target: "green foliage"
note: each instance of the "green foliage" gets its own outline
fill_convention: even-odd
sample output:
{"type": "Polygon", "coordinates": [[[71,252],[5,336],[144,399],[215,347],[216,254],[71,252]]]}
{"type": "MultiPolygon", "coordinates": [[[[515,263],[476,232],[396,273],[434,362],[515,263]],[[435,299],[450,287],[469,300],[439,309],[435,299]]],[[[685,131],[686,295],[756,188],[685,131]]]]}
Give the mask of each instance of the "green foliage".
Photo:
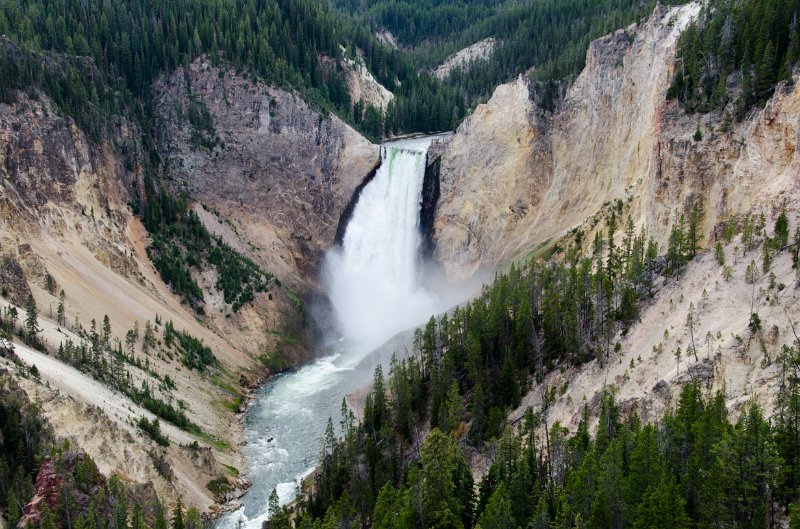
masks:
{"type": "MultiPolygon", "coordinates": [[[[343,408],[342,439],[338,441],[330,421],[323,445],[319,478],[315,491],[306,498],[310,516],[319,522],[323,518],[369,520],[374,509],[380,527],[432,526],[435,522],[444,527],[469,528],[476,520],[471,480],[456,441],[478,446],[503,434],[509,408],[516,405],[533,380],[541,380],[550,371],[564,365],[579,364],[594,358],[606,359],[611,349],[611,336],[636,316],[638,300],[647,296],[653,280],[655,253],[644,232],[637,235],[629,228],[620,247],[613,246],[605,253],[601,243],[592,257],[569,263],[527,263],[496,277],[494,283],[484,289],[481,296],[415,331],[413,355],[400,361],[392,360],[387,384],[381,369],[376,369],[372,390],[366,397],[360,425],[352,425],[352,413],[343,408]],[[409,454],[415,454],[416,423],[427,421],[433,430],[420,452],[419,464],[407,465],[409,454]],[[394,519],[386,513],[402,513],[394,519]]],[[[524,480],[505,483],[515,519],[522,527],[535,503],[524,480]]],[[[619,430],[616,408],[610,395],[603,400],[606,442],[619,430]]],[[[497,524],[506,516],[506,504],[499,496],[493,507],[497,524]]],[[[536,456],[530,455],[527,465],[532,476],[537,470],[536,456]]],[[[492,491],[487,492],[481,505],[486,506],[492,491]]],[[[547,401],[557,398],[556,387],[547,401]]]]}
{"type": "Polygon", "coordinates": [[[514,518],[510,499],[506,490],[505,483],[501,483],[492,494],[488,501],[485,509],[481,515],[478,522],[482,529],[516,529],[516,523],[514,518]]]}
{"type": "MultiPolygon", "coordinates": [[[[531,412],[515,434],[509,429],[494,447],[494,459],[481,484],[479,497],[473,498],[468,468],[453,437],[433,429],[420,450],[420,459],[383,483],[374,502],[370,478],[360,482],[339,482],[340,492],[330,504],[322,501],[329,485],[358,469],[366,477],[379,470],[356,455],[356,447],[370,438],[362,428],[350,430],[340,442],[333,441],[324,452],[319,491],[303,500],[308,510],[301,510],[298,526],[371,519],[373,528],[479,527],[483,529],[536,527],[541,520],[558,520],[556,527],[623,527],[668,529],[717,526],[753,528],[777,525],[775,501],[785,508],[796,501],[800,441],[796,434],[800,381],[794,379],[779,394],[775,427],[765,420],[758,406],[752,403],[734,426],[729,422],[723,394],[707,399],[696,382],[685,387],[675,408],[656,425],[642,425],[635,416],[622,421],[611,390],[603,393],[597,436],[590,438],[586,412],[573,436],[558,424],[552,426],[545,441],[537,438],[536,422],[531,412]]],[[[787,350],[783,359],[789,372],[797,366],[794,350],[787,350]]],[[[795,523],[796,509],[792,507],[791,525],[795,523]]],[[[391,469],[391,457],[383,461],[391,469]]]]}
{"type": "Polygon", "coordinates": [[[721,242],[717,241],[715,245],[715,258],[717,262],[720,266],[725,266],[725,255],[724,248],[721,242]]]}
{"type": "Polygon", "coordinates": [[[226,303],[236,312],[244,305],[252,301],[256,293],[268,291],[270,282],[275,278],[269,273],[264,271],[251,260],[231,248],[219,237],[212,235],[204,226],[195,212],[189,208],[186,198],[181,196],[176,199],[165,192],[153,194],[144,207],[144,223],[151,237],[151,245],[146,250],[165,283],[199,313],[203,314],[203,292],[192,276],[192,270],[207,266],[215,267],[218,277],[215,287],[222,292],[226,303]]]}
{"type": "MultiPolygon", "coordinates": [[[[543,106],[551,109],[562,87],[557,81],[577,75],[584,65],[586,51],[590,41],[650,15],[655,3],[626,0],[604,0],[589,2],[578,0],[539,0],[535,2],[499,2],[485,0],[334,0],[334,4],[344,12],[358,17],[370,26],[388,29],[398,40],[400,45],[412,48],[411,61],[418,70],[429,70],[442,62],[449,55],[486,37],[494,37],[499,44],[487,60],[472,68],[454,70],[446,81],[446,86],[457,90],[466,96],[466,101],[459,101],[460,108],[444,109],[453,113],[451,128],[457,124],[464,104],[468,109],[478,101],[491,95],[495,87],[533,69],[535,78],[542,82],[539,92],[543,106]]],[[[397,129],[391,108],[387,117],[387,131],[397,129]]],[[[433,100],[433,107],[438,115],[441,105],[448,102],[433,100]]],[[[395,107],[407,114],[404,100],[395,107]]]]}
{"type": "Polygon", "coordinates": [[[792,71],[800,58],[800,37],[797,20],[800,4],[799,0],[743,0],[732,2],[725,0],[713,0],[704,4],[698,19],[687,27],[679,39],[677,54],[679,60],[668,96],[679,99],[689,112],[705,112],[724,108],[734,96],[737,117],[741,118],[753,105],[762,104],[771,96],[778,81],[790,79],[792,71]]]}
{"type": "MultiPolygon", "coordinates": [[[[148,135],[149,91],[155,78],[206,54],[212,62],[231,64],[238,72],[300,92],[305,99],[324,112],[333,110],[346,119],[351,118],[352,103],[342,70],[326,59],[341,59],[358,48],[361,60],[378,80],[397,95],[388,120],[395,131],[428,131],[450,129],[467,113],[464,98],[456,88],[444,85],[425,73],[406,54],[378,42],[368,28],[330,10],[327,3],[308,0],[268,0],[257,2],[242,0],[181,0],[165,4],[154,0],[99,1],[59,3],[55,0],[29,0],[0,3],[0,33],[11,39],[1,46],[12,51],[0,53],[0,74],[11,82],[0,87],[0,98],[6,102],[14,98],[14,89],[42,88],[97,141],[109,116],[125,113],[141,120],[148,135]],[[35,51],[45,51],[45,61],[35,51]]],[[[207,113],[197,101],[188,108],[193,141],[197,147],[211,148],[219,141],[211,129],[207,113]]],[[[365,132],[378,135],[383,128],[384,116],[374,108],[365,119],[365,132]]]]}
{"type": "Polygon", "coordinates": [[[161,446],[168,447],[170,443],[169,438],[162,434],[159,421],[156,417],[149,421],[146,417],[140,417],[137,422],[138,427],[142,430],[154,441],[161,446]]]}
{"type": "Polygon", "coordinates": [[[29,295],[26,301],[25,333],[26,343],[33,345],[38,343],[37,335],[40,330],[38,323],[38,316],[36,302],[32,295],[29,295]]]}
{"type": "Polygon", "coordinates": [[[207,366],[212,365],[216,365],[217,361],[209,347],[186,331],[180,331],[176,333],[178,338],[179,344],[184,354],[182,361],[187,367],[201,371],[207,366]]]}
{"type": "MultiPolygon", "coordinates": [[[[359,425],[344,404],[339,439],[330,419],[326,430],[315,487],[299,502],[297,526],[318,528],[351,524],[396,529],[495,527],[632,527],[636,528],[751,527],[778,527],[779,512],[798,501],[800,478],[800,354],[787,345],[774,361],[780,370],[774,417],[770,423],[756,404],[748,405],[735,425],[730,423],[724,394],[707,397],[697,381],[686,385],[673,409],[655,424],[642,425],[637,417],[623,417],[611,387],[600,394],[595,438],[590,437],[588,404],[574,436],[559,424],[552,424],[545,440],[538,438],[540,415],[529,409],[515,431],[506,427],[509,407],[515,405],[512,381],[524,392],[532,380],[542,380],[549,370],[603,356],[608,329],[619,328],[618,292],[630,287],[636,294],[633,304],[647,294],[655,253],[642,235],[634,237],[629,229],[622,246],[597,236],[594,256],[568,264],[532,262],[501,275],[473,301],[425,325],[415,333],[413,354],[400,362],[393,358],[387,382],[378,367],[359,425]],[[475,496],[462,451],[466,444],[479,445],[492,438],[494,459],[475,496]],[[584,301],[591,310],[581,315],[591,321],[594,333],[570,326],[574,310],[580,310],[584,301]],[[418,424],[428,421],[432,432],[418,450],[418,424]]],[[[678,362],[689,356],[699,360],[694,336],[699,317],[692,303],[685,323],[692,342],[674,352],[678,362]]],[[[675,254],[685,261],[694,238],[684,230],[675,254]]],[[[557,386],[544,391],[543,411],[557,398],[557,386]]],[[[760,332],[761,321],[753,314],[753,332],[760,332]]],[[[751,221],[753,233],[763,230],[763,223],[751,221]]],[[[707,332],[705,339],[710,354],[714,336],[707,332]]],[[[699,225],[699,208],[695,208],[692,223],[699,225]]]]}
{"type": "MultiPolygon", "coordinates": [[[[81,129],[93,140],[98,141],[108,129],[110,123],[107,117],[113,113],[127,112],[126,91],[112,88],[112,78],[83,57],[50,53],[38,53],[39,46],[26,47],[13,44],[4,38],[0,38],[0,89],[0,102],[10,104],[17,101],[17,91],[26,91],[32,99],[36,99],[35,88],[43,90],[57,106],[57,110],[73,118],[81,129]]],[[[9,19],[9,11],[19,12],[19,5],[6,2],[0,5],[0,34],[13,35],[4,25],[23,20],[12,14],[9,19]]],[[[30,26],[16,29],[18,31],[30,31],[30,26]]]]}
{"type": "Polygon", "coordinates": [[[703,215],[702,209],[698,204],[694,204],[690,213],[688,227],[683,215],[680,215],[678,222],[672,225],[668,242],[668,246],[666,256],[665,271],[667,275],[673,275],[682,269],[691,259],[695,257],[699,248],[699,243],[702,232],[702,228],[701,224],[703,215]]]}
{"type": "MultiPolygon", "coordinates": [[[[61,484],[56,505],[53,509],[47,502],[42,502],[41,518],[38,527],[51,529],[70,526],[77,528],[100,527],[128,527],[130,508],[126,487],[115,477],[106,480],[91,457],[86,454],[70,449],[68,441],[58,446],[37,402],[32,404],[9,374],[0,375],[0,391],[4,395],[0,402],[0,512],[11,527],[15,527],[22,514],[22,507],[28,503],[34,493],[33,484],[43,463],[51,465],[61,484]]],[[[133,510],[131,529],[152,528],[154,506],[149,500],[133,510]]],[[[200,525],[194,525],[193,529],[199,529],[200,525]]]]}
{"type": "Polygon", "coordinates": [[[6,512],[7,521],[19,520],[23,506],[27,503],[33,493],[32,484],[37,475],[41,459],[51,446],[53,440],[52,433],[46,422],[39,404],[30,402],[25,394],[8,373],[0,375],[0,391],[4,397],[0,401],[0,512],[6,512]]]}
{"type": "MultiPolygon", "coordinates": [[[[200,433],[200,428],[190,420],[182,409],[169,402],[160,398],[146,379],[137,387],[124,364],[129,363],[147,371],[151,376],[160,377],[156,372],[146,369],[138,359],[125,356],[120,346],[115,351],[103,346],[96,332],[92,332],[90,336],[83,336],[89,339],[76,344],[70,340],[62,343],[59,350],[59,359],[103,382],[116,389],[158,417],[180,428],[193,433],[200,433]]],[[[165,376],[161,388],[163,392],[168,392],[174,384],[165,376]]]]}

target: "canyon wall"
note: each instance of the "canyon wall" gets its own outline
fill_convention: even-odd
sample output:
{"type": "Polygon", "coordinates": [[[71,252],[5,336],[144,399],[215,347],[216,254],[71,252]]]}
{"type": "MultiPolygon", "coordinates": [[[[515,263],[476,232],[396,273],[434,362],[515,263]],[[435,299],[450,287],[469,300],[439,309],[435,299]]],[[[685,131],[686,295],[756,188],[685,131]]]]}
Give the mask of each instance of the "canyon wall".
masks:
{"type": "Polygon", "coordinates": [[[198,61],[176,72],[156,85],[158,115],[160,119],[160,150],[168,159],[169,174],[176,187],[233,222],[237,231],[248,244],[256,261],[285,276],[297,276],[300,281],[313,283],[322,254],[333,241],[339,218],[355,189],[380,160],[379,149],[334,115],[314,110],[297,95],[237,76],[232,70],[218,68],[206,62],[198,61]],[[191,124],[188,115],[192,106],[207,110],[210,120],[209,130],[199,130],[191,124]]]}
{"type": "Polygon", "coordinates": [[[441,199],[435,222],[435,256],[454,277],[470,276],[480,266],[491,268],[551,247],[557,241],[581,231],[583,244],[591,242],[592,232],[605,227],[598,221],[614,209],[622,222],[629,214],[638,227],[644,225],[663,250],[671,225],[696,204],[702,206],[705,243],[717,222],[760,205],[771,208],[786,189],[797,185],[800,94],[796,86],[781,86],[765,108],[753,110],[746,119],[723,132],[723,114],[686,115],[676,101],[667,101],[678,35],[699,12],[698,3],[669,9],[659,6],[647,22],[629,27],[592,42],[587,53],[586,67],[551,112],[539,105],[541,88],[524,77],[497,88],[492,98],[461,124],[441,158],[441,199]],[[703,132],[701,142],[692,138],[698,128],[703,132]]]}

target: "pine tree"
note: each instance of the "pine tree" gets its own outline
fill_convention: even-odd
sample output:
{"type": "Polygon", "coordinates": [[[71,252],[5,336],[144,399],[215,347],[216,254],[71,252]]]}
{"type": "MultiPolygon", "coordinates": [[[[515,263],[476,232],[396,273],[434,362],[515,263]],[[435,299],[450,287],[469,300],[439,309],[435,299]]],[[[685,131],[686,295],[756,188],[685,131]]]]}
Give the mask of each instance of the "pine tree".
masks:
{"type": "Polygon", "coordinates": [[[29,295],[26,302],[26,317],[25,321],[26,329],[26,343],[33,344],[37,343],[37,335],[39,331],[37,309],[35,300],[32,295],[29,295]]]}
{"type": "Polygon", "coordinates": [[[155,519],[154,524],[154,529],[169,529],[165,510],[162,504],[159,502],[156,507],[155,519]]]}
{"type": "Polygon", "coordinates": [[[185,529],[185,526],[183,516],[183,509],[182,500],[179,495],[176,506],[173,513],[172,524],[172,529],[185,529]]]}
{"type": "Polygon", "coordinates": [[[697,350],[694,338],[694,332],[698,325],[698,316],[693,302],[691,302],[688,309],[686,318],[685,322],[685,326],[689,332],[691,341],[691,351],[695,357],[695,361],[698,361],[697,350]]]}
{"type": "Polygon", "coordinates": [[[6,501],[6,521],[10,527],[16,527],[16,525],[19,521],[21,517],[21,512],[18,499],[13,486],[9,486],[6,501]]]}
{"type": "Polygon", "coordinates": [[[518,525],[515,520],[512,513],[511,503],[504,483],[501,482],[492,495],[479,519],[478,524],[482,529],[516,529],[518,525]]]}
{"type": "Polygon", "coordinates": [[[690,214],[687,238],[688,252],[688,258],[693,259],[696,255],[698,249],[698,245],[701,234],[702,209],[699,204],[694,204],[690,214]]]}
{"type": "Polygon", "coordinates": [[[676,484],[663,482],[656,486],[651,486],[646,493],[637,517],[633,525],[633,529],[687,529],[692,526],[691,520],[686,513],[684,506],[685,503],[676,484]]]}
{"type": "Polygon", "coordinates": [[[782,207],[781,211],[775,223],[773,238],[777,250],[781,250],[788,244],[789,234],[789,229],[788,218],[785,207],[782,207]]]}
{"type": "Polygon", "coordinates": [[[65,298],[65,294],[63,288],[59,294],[59,300],[57,308],[57,321],[60,326],[66,326],[65,298]]]}

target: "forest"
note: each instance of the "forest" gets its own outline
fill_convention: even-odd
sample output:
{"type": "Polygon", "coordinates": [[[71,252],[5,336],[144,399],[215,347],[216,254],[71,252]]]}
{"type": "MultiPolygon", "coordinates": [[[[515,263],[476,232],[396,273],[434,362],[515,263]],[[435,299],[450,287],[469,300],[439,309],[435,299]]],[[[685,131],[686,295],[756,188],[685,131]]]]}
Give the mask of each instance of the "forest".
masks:
{"type": "MultiPolygon", "coordinates": [[[[367,29],[329,9],[325,3],[308,0],[180,0],[172,3],[152,0],[127,0],[123,2],[27,0],[0,3],[0,33],[6,36],[0,44],[7,49],[9,40],[16,46],[0,55],[0,75],[16,89],[40,88],[57,101],[70,101],[62,110],[80,121],[80,110],[91,105],[109,114],[124,110],[144,123],[145,134],[153,123],[147,95],[155,78],[206,53],[212,61],[225,61],[242,74],[300,92],[307,101],[324,111],[335,111],[342,117],[360,126],[361,116],[353,116],[353,105],[339,67],[325,67],[324,57],[340,59],[345,52],[354,57],[356,48],[376,78],[399,97],[388,127],[399,132],[444,130],[467,111],[457,89],[443,85],[428,75],[419,75],[416,68],[404,54],[380,44],[367,29]],[[91,78],[81,78],[79,65],[64,57],[88,57],[109,83],[109,100],[119,99],[122,103],[93,99],[102,96],[104,91],[91,88],[91,78]],[[50,63],[62,61],[63,82],[57,87],[42,72],[50,63]],[[25,60],[30,52],[50,52],[36,61],[25,60]]],[[[0,93],[6,102],[10,96],[5,88],[0,93]]]]}
{"type": "MultiPolygon", "coordinates": [[[[293,512],[273,504],[270,528],[300,527],[451,528],[578,527],[776,527],[791,514],[792,528],[800,522],[800,511],[795,507],[800,481],[800,344],[787,345],[771,361],[780,369],[780,384],[771,421],[757,404],[747,404],[734,422],[729,418],[723,394],[711,394],[696,381],[686,385],[675,408],[654,424],[642,424],[635,415],[621,417],[612,386],[605,388],[593,416],[600,421],[592,437],[587,407],[574,435],[558,424],[548,423],[547,410],[565,388],[542,386],[542,409],[529,409],[515,430],[507,423],[508,411],[520,404],[522,395],[549,372],[591,361],[610,362],[619,346],[613,338],[623,335],[652,291],[657,275],[678,276],[699,250],[698,225],[702,212],[694,207],[687,221],[680,219],[672,228],[666,253],[660,256],[656,245],[627,221],[621,237],[615,237],[617,220],[613,211],[604,237],[598,231],[589,257],[580,258],[581,234],[575,232],[572,246],[561,250],[560,260],[532,261],[497,276],[480,297],[418,330],[412,355],[392,362],[387,377],[378,366],[358,423],[344,401],[338,429],[330,419],[322,444],[319,471],[293,512]],[[476,491],[466,456],[479,448],[493,454],[490,470],[476,491]]],[[[776,252],[789,251],[797,268],[800,229],[790,242],[786,212],[780,214],[770,232],[763,217],[747,216],[725,222],[718,243],[727,245],[738,232],[747,251],[762,247],[765,275],[776,252]]],[[[758,328],[756,313],[751,318],[751,328],[758,328]]],[[[685,356],[698,355],[689,345],[685,356]]]]}
{"type": "Polygon", "coordinates": [[[736,2],[713,0],[704,4],[698,20],[689,26],[679,39],[675,74],[668,96],[680,100],[689,112],[704,112],[727,109],[730,102],[729,118],[741,119],[752,106],[762,106],[772,94],[779,81],[792,81],[792,73],[800,58],[800,30],[798,23],[800,4],[799,0],[748,0],[736,2]]]}
{"type": "Polygon", "coordinates": [[[487,61],[481,63],[474,68],[455,69],[445,83],[463,93],[469,108],[490,96],[496,86],[527,72],[551,91],[555,91],[557,81],[574,78],[582,70],[589,41],[634,23],[648,18],[656,4],[650,1],[608,0],[590,2],[583,0],[524,0],[497,2],[482,0],[333,0],[337,7],[376,29],[387,29],[398,39],[401,48],[409,48],[408,52],[420,69],[430,70],[442,62],[447,56],[484,38],[493,37],[500,43],[487,61]]]}
{"type": "MultiPolygon", "coordinates": [[[[542,84],[548,101],[557,98],[561,81],[573,79],[582,69],[590,40],[649,17],[655,3],[632,0],[554,0],[489,2],[485,0],[332,0],[333,7],[309,0],[182,0],[164,3],[151,0],[128,0],[124,2],[27,0],[0,3],[0,58],[0,101],[11,102],[15,90],[41,89],[97,140],[101,135],[104,118],[122,113],[139,121],[147,140],[153,126],[148,93],[155,78],[202,55],[234,66],[238,72],[296,91],[322,111],[333,111],[374,139],[406,132],[427,132],[454,129],[478,102],[489,97],[496,86],[526,72],[542,84]],[[363,62],[378,81],[397,96],[384,114],[374,106],[351,100],[340,66],[332,67],[323,58],[341,59],[346,56],[363,62]],[[499,43],[489,59],[479,67],[454,70],[443,83],[432,77],[428,72],[455,51],[487,37],[494,37],[499,43]],[[378,41],[372,32],[387,29],[401,42],[398,49],[378,41]]],[[[681,36],[678,52],[679,64],[669,95],[683,101],[689,111],[708,111],[734,101],[738,118],[756,103],[764,103],[780,80],[787,80],[800,55],[797,0],[713,0],[705,4],[700,19],[681,36]]]]}

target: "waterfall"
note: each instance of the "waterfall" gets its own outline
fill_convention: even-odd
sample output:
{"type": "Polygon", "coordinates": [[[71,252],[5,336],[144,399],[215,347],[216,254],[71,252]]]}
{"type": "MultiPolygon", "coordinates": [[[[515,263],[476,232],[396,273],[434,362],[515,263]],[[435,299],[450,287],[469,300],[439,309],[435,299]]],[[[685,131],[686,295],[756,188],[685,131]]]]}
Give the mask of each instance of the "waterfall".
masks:
{"type": "Polygon", "coordinates": [[[343,397],[362,389],[372,374],[357,367],[365,355],[398,332],[422,324],[433,314],[443,311],[474,293],[475,289],[453,284],[429,270],[422,277],[420,215],[427,150],[432,137],[387,143],[381,149],[382,163],[374,177],[362,190],[342,237],[342,244],[331,249],[326,255],[322,279],[339,323],[341,338],[320,343],[320,359],[294,372],[275,377],[258,390],[258,398],[248,409],[245,422],[246,452],[250,465],[248,476],[254,484],[241,500],[242,508],[221,518],[215,526],[221,529],[259,529],[268,518],[266,498],[274,488],[283,504],[295,498],[300,484],[316,465],[322,436],[329,417],[338,418],[343,397]]]}
{"type": "Polygon", "coordinates": [[[427,150],[432,140],[428,137],[385,144],[381,149],[381,164],[374,178],[362,191],[345,231],[341,247],[332,249],[326,256],[324,284],[335,311],[343,335],[367,347],[377,346],[397,332],[421,323],[433,313],[435,297],[421,286],[421,265],[420,252],[422,241],[420,230],[420,211],[427,150]]]}

